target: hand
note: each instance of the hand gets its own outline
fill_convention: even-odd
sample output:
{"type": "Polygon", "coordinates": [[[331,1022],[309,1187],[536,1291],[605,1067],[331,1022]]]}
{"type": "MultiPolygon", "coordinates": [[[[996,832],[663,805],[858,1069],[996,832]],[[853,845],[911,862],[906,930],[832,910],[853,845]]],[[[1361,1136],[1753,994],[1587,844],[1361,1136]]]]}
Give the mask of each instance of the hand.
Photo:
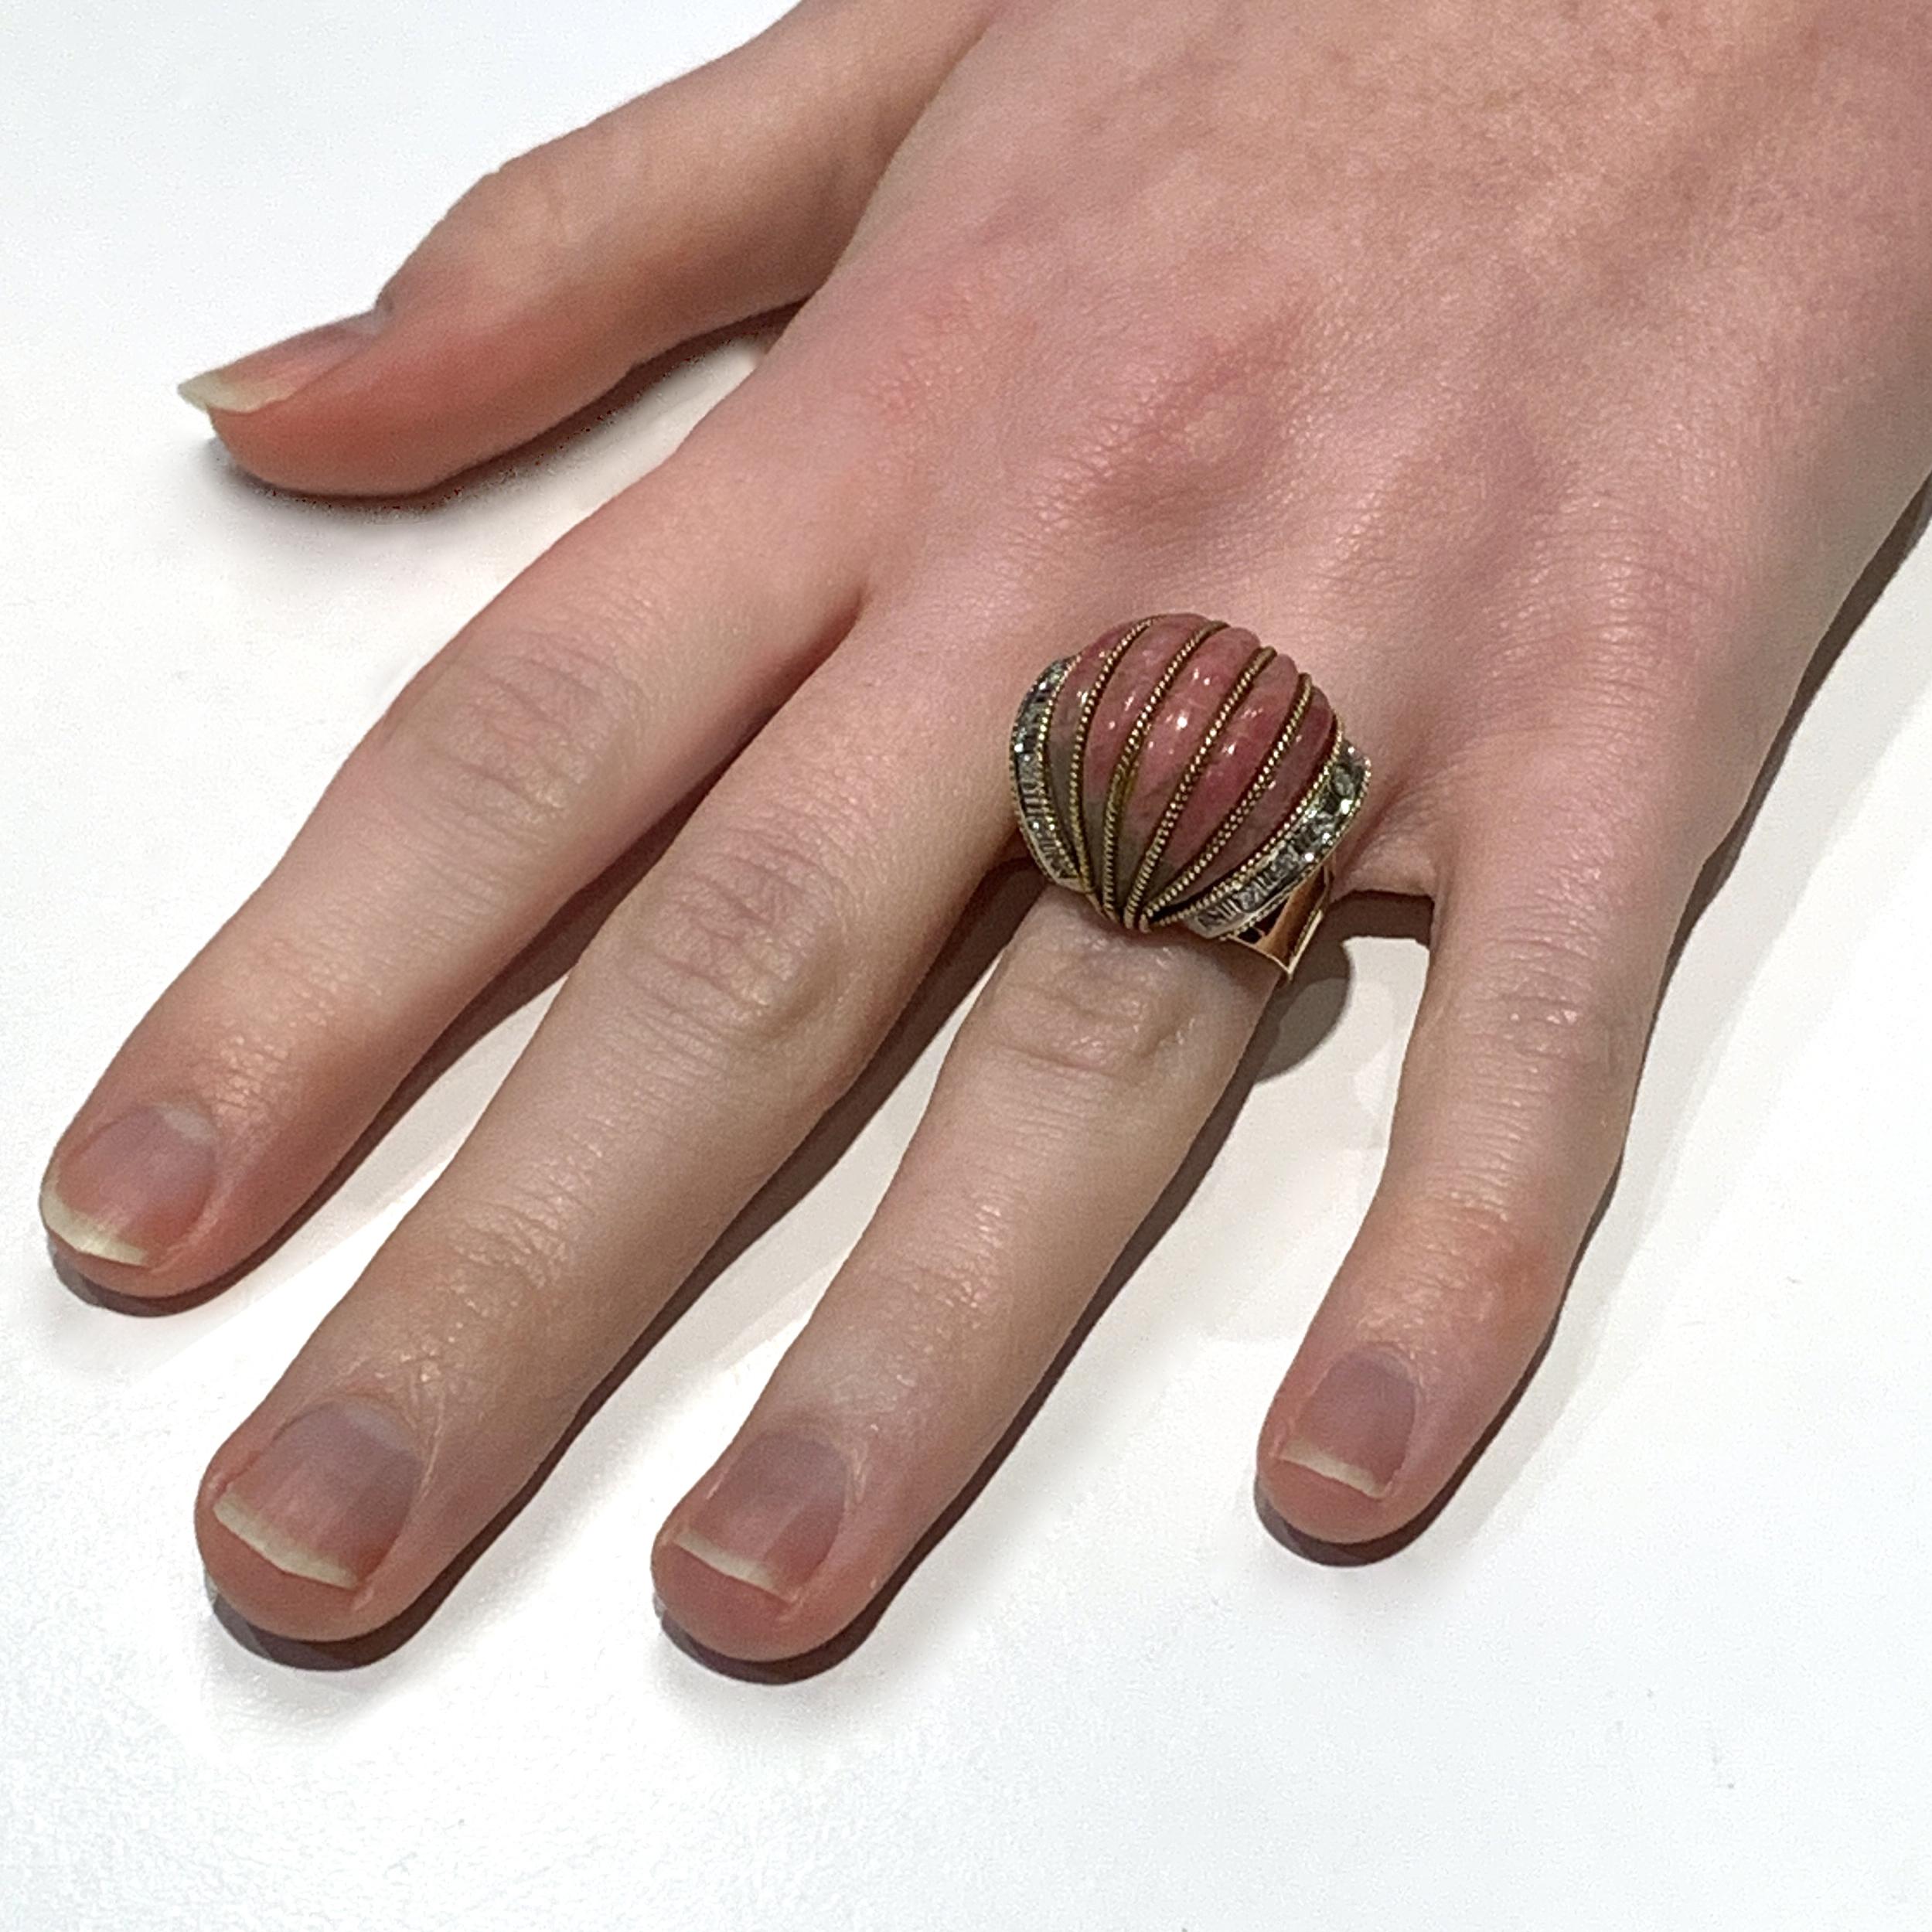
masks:
{"type": "MultiPolygon", "coordinates": [[[[1932,144],[1923,7],[1431,0],[1402,7],[1100,0],[811,0],[743,49],[489,175],[455,206],[361,319],[316,330],[189,385],[241,463],[274,483],[329,492],[411,490],[531,436],[680,339],[807,297],[762,364],[656,470],[568,535],[469,624],[370,729],[275,869],[135,1029],[55,1150],[44,1212],[78,1267],[118,1291],[172,1296],[232,1269],[299,1208],[449,1021],[567,900],[716,772],[667,851],[603,923],[474,1133],[207,1471],[195,1522],[219,1587],[257,1624],[315,1639],[361,1633],[400,1612],[528,1478],[623,1349],[873,1052],[987,869],[1013,854],[1003,741],[1017,697],[1041,664],[1138,612],[1190,608],[1250,626],[1310,669],[1375,768],[1334,884],[1432,901],[1431,963],[1375,1198],[1261,1429],[1261,1484],[1285,1518],[1319,1538],[1360,1542],[1409,1523],[1453,1475],[1532,1359],[1617,1158],[1669,947],[1695,877],[1746,798],[1819,631],[1932,461],[1932,144]]],[[[1275,975],[1238,947],[1125,935],[1046,890],[965,1022],[890,1192],[734,1442],[659,1534],[653,1573],[671,1615],[719,1651],[772,1658],[816,1647],[857,1613],[997,1440],[1181,1157],[1236,1065],[1275,975]]]]}

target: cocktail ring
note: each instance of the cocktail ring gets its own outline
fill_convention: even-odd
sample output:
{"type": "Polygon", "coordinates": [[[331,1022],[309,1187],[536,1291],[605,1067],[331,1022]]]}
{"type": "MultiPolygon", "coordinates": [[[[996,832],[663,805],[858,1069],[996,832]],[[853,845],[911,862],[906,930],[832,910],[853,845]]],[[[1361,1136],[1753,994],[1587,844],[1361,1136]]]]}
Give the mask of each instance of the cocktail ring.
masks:
{"type": "Polygon", "coordinates": [[[1010,740],[1014,799],[1021,831],[1031,856],[1052,882],[1081,891],[1105,916],[1136,932],[1177,925],[1208,939],[1232,940],[1263,953],[1291,976],[1326,907],[1332,853],[1364,796],[1370,766],[1344,734],[1327,697],[1291,658],[1260,643],[1253,632],[1190,613],[1164,613],[1114,627],[1077,654],[1049,663],[1021,699],[1010,740]]]}

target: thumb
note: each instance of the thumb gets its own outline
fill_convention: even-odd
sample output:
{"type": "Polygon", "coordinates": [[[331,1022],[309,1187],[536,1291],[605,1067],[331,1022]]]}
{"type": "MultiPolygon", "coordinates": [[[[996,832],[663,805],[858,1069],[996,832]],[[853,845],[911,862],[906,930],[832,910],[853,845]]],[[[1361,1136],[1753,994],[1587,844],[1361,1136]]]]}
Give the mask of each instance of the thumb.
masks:
{"type": "Polygon", "coordinates": [[[835,263],[893,151],[980,26],[988,0],[908,9],[879,0],[806,0],[750,42],[494,170],[465,193],[391,278],[367,312],[315,327],[181,385],[244,468],[274,485],[325,494],[394,494],[418,489],[527,440],[602,394],[632,368],[683,339],[805,298],[835,263]]]}

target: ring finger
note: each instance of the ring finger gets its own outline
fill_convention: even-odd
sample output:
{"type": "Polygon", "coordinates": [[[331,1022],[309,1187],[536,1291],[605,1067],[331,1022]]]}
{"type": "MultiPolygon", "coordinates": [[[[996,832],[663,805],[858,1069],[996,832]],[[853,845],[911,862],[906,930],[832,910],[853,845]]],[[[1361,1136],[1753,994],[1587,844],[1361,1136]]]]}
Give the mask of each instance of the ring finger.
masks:
{"type": "Polygon", "coordinates": [[[926,1112],[879,1209],[724,1455],[669,1518],[653,1554],[657,1586],[673,1617],[703,1642],[730,1655],[762,1660],[799,1654],[827,1640],[860,1611],[979,1466],[1052,1360],[1095,1289],[1174,1172],[1239,1063],[1278,969],[1246,949],[1169,932],[1126,937],[1071,893],[1049,888],[1034,905],[952,1045],[926,1112]]]}

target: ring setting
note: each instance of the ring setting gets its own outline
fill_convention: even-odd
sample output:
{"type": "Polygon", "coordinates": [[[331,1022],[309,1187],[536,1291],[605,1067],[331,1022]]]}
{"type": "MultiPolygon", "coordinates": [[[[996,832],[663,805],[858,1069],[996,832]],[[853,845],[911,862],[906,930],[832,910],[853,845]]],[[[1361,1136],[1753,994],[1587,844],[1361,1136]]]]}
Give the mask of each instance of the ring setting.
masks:
{"type": "Polygon", "coordinates": [[[1332,854],[1365,796],[1371,768],[1308,673],[1244,629],[1192,613],[1160,613],[1113,627],[1081,651],[1046,666],[1021,699],[1009,741],[1013,802],[1027,850],[1050,881],[1081,892],[1106,918],[1142,932],[1177,925],[1205,939],[1233,941],[1262,952],[1291,976],[1326,907],[1332,854]]]}

